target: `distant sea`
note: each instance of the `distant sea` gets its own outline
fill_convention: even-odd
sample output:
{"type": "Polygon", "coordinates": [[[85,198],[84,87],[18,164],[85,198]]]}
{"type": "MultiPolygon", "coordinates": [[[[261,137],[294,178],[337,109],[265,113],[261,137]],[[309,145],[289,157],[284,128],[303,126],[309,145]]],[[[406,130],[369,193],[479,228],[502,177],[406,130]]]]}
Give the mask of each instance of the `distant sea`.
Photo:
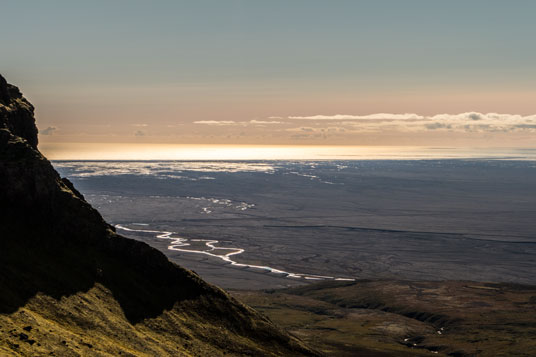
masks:
{"type": "Polygon", "coordinates": [[[348,279],[370,278],[445,279],[512,282],[536,284],[536,163],[535,150],[524,149],[472,151],[445,149],[414,151],[406,148],[394,157],[392,152],[383,159],[362,159],[364,154],[348,149],[347,156],[360,159],[292,160],[214,160],[76,161],[56,160],[52,163],[62,175],[70,178],[91,204],[98,208],[106,220],[117,226],[120,234],[144,241],[162,251],[172,260],[194,270],[208,280],[224,287],[239,288],[280,287],[315,276],[348,279]],[[231,253],[227,261],[220,256],[231,253]],[[251,266],[268,267],[273,270],[255,268],[251,266]]]}
{"type": "Polygon", "coordinates": [[[39,148],[49,159],[56,160],[385,160],[456,159],[498,159],[521,160],[536,160],[536,148],[475,148],[399,146],[323,146],[295,145],[291,146],[277,145],[266,146],[258,145],[183,145],[161,144],[117,144],[95,143],[45,143],[40,144],[39,148]]]}

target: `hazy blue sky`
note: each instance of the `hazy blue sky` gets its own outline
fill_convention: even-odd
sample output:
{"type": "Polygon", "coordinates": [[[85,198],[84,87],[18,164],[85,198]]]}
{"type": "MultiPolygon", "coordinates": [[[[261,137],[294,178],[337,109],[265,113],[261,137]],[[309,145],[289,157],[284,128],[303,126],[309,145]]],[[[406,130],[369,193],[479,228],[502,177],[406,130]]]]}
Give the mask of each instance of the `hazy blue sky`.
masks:
{"type": "MultiPolygon", "coordinates": [[[[43,140],[76,141],[226,142],[300,143],[327,140],[331,143],[371,144],[371,135],[383,144],[404,144],[394,138],[411,136],[404,126],[361,129],[359,119],[343,122],[335,118],[329,121],[335,136],[321,138],[313,131],[328,128],[324,121],[288,118],[343,114],[358,116],[377,113],[415,113],[426,116],[445,113],[488,112],[528,115],[533,114],[536,91],[536,21],[536,1],[495,1],[491,0],[441,1],[426,0],[414,1],[316,1],[312,0],[262,1],[247,0],[183,1],[4,1],[0,13],[0,70],[9,81],[18,85],[38,108],[38,123],[48,136],[43,140]]],[[[462,136],[474,141],[479,131],[489,138],[507,131],[533,139],[533,118],[517,119],[517,129],[486,130],[483,126],[462,132],[447,126],[432,128],[436,121],[423,123],[418,135],[447,138],[462,136]]]]}

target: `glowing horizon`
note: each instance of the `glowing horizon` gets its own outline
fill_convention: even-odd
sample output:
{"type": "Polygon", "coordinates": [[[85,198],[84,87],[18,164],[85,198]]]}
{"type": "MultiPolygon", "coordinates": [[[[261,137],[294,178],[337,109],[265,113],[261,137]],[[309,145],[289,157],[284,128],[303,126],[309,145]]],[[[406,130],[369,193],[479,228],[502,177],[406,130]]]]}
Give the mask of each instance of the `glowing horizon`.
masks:
{"type": "Polygon", "coordinates": [[[50,160],[83,161],[101,160],[106,161],[124,160],[129,161],[162,160],[197,161],[267,160],[404,160],[427,159],[495,159],[536,160],[536,149],[528,148],[495,148],[477,147],[469,148],[400,146],[302,145],[216,145],[138,144],[124,143],[120,144],[100,143],[62,143],[58,144],[40,144],[39,148],[50,160]]]}

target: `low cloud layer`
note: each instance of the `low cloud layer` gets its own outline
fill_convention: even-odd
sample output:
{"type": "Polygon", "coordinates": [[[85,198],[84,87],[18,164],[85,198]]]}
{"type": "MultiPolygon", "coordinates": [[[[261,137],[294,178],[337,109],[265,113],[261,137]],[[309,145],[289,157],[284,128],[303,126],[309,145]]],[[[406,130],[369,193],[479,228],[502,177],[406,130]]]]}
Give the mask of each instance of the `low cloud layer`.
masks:
{"type": "Polygon", "coordinates": [[[513,114],[467,112],[458,114],[441,114],[426,116],[413,113],[396,114],[388,113],[380,113],[365,115],[352,115],[344,114],[279,117],[270,117],[265,120],[233,121],[229,120],[216,120],[196,121],[192,124],[211,126],[258,127],[270,126],[273,130],[278,129],[288,132],[345,132],[349,133],[394,132],[415,132],[438,131],[465,132],[499,132],[536,131],[536,115],[525,116],[513,114]],[[306,121],[307,125],[301,125],[306,121]]]}
{"type": "Polygon", "coordinates": [[[235,125],[238,123],[234,121],[221,121],[209,120],[207,121],[196,121],[192,122],[195,124],[206,125],[214,125],[218,126],[231,125],[235,125]]]}
{"type": "Polygon", "coordinates": [[[209,125],[220,126],[228,126],[232,125],[236,126],[259,125],[266,125],[283,124],[283,122],[270,120],[270,121],[261,120],[239,121],[217,121],[211,120],[209,121],[194,121],[193,124],[209,125]]]}
{"type": "MultiPolygon", "coordinates": [[[[470,112],[455,114],[445,114],[423,115],[415,113],[374,113],[365,115],[349,114],[286,116],[280,114],[276,116],[234,117],[226,117],[221,119],[193,120],[186,122],[168,123],[164,125],[146,124],[142,121],[130,124],[129,140],[135,137],[137,142],[201,143],[234,144],[294,144],[363,145],[422,145],[507,146],[511,147],[520,146],[532,147],[536,145],[536,115],[528,115],[470,112]]],[[[54,127],[49,127],[41,131],[44,140],[74,140],[67,136],[68,130],[63,125],[60,132],[54,127]]],[[[90,131],[86,140],[94,140],[90,131]]]]}
{"type": "Polygon", "coordinates": [[[467,112],[458,114],[441,114],[426,116],[413,113],[397,114],[381,113],[366,115],[344,115],[340,114],[332,115],[288,116],[288,120],[307,120],[312,122],[321,121],[329,121],[333,126],[336,121],[339,126],[351,128],[355,131],[371,132],[392,131],[408,132],[438,130],[465,132],[503,132],[529,130],[534,130],[536,127],[536,115],[531,115],[525,116],[513,114],[467,112]]]}
{"type": "Polygon", "coordinates": [[[53,135],[53,134],[57,129],[57,127],[51,126],[48,127],[44,129],[39,131],[39,134],[44,135],[53,135]]]}
{"type": "Polygon", "coordinates": [[[275,121],[273,120],[269,121],[257,120],[252,120],[248,122],[251,124],[268,125],[278,124],[282,124],[284,122],[279,121],[275,121]]]}
{"type": "Polygon", "coordinates": [[[364,115],[347,115],[343,114],[327,115],[298,116],[289,116],[288,119],[299,120],[383,120],[395,120],[402,119],[400,120],[409,119],[423,119],[424,117],[416,114],[412,114],[408,113],[404,114],[377,113],[376,114],[364,115]]]}

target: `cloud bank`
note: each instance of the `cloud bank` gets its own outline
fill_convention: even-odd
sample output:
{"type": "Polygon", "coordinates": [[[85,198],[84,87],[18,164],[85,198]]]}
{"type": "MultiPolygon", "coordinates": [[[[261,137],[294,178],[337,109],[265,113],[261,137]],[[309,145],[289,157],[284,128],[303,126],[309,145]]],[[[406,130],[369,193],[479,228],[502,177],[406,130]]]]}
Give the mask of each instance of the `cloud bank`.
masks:
{"type": "Polygon", "coordinates": [[[289,116],[288,119],[301,120],[393,120],[424,119],[424,117],[417,114],[408,113],[404,114],[377,113],[376,114],[362,115],[348,115],[344,114],[326,115],[299,116],[289,116]]]}
{"type": "Polygon", "coordinates": [[[536,115],[525,115],[501,113],[464,112],[456,114],[441,114],[425,115],[414,113],[375,113],[364,115],[347,114],[290,116],[269,116],[249,120],[203,120],[191,122],[193,125],[206,126],[196,134],[212,140],[218,138],[235,142],[298,143],[317,143],[375,145],[434,145],[441,143],[451,145],[468,145],[481,144],[490,146],[501,145],[525,145],[534,146],[536,142],[536,115]]]}
{"type": "Polygon", "coordinates": [[[283,124],[283,122],[270,120],[270,121],[261,120],[239,121],[219,121],[211,120],[209,121],[194,121],[193,124],[209,125],[222,126],[226,126],[233,125],[237,126],[258,125],[264,125],[283,124]]]}
{"type": "Polygon", "coordinates": [[[206,125],[215,125],[219,126],[230,125],[234,125],[238,124],[237,122],[233,121],[221,121],[209,120],[207,121],[196,121],[192,122],[195,124],[206,125]]]}
{"type": "Polygon", "coordinates": [[[353,128],[354,131],[372,132],[379,131],[422,131],[439,130],[465,132],[496,132],[500,131],[505,132],[513,131],[532,130],[536,129],[536,115],[527,115],[491,113],[466,112],[457,114],[439,114],[427,116],[411,113],[398,114],[380,113],[365,115],[349,115],[345,114],[327,115],[295,116],[288,116],[290,120],[329,121],[334,125],[336,121],[338,126],[353,128]]]}

